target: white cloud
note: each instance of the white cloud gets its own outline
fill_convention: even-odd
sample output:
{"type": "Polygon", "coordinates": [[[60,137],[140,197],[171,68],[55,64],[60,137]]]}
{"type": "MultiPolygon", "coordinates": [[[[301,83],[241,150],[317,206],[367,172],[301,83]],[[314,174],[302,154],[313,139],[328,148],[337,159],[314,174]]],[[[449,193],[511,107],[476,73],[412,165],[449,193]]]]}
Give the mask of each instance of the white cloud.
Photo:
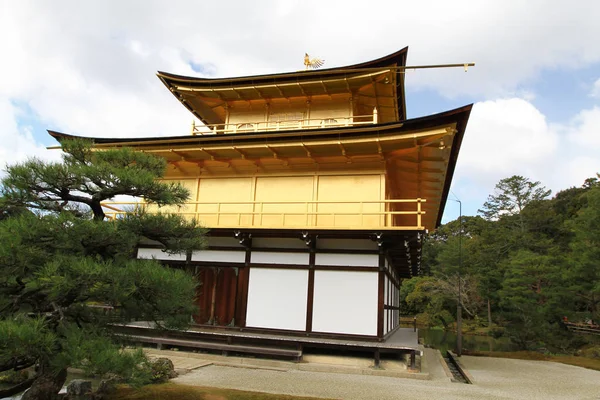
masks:
{"type": "Polygon", "coordinates": [[[556,151],[559,139],[556,130],[546,122],[546,117],[529,102],[523,99],[511,98],[478,103],[474,106],[461,150],[457,175],[469,175],[474,181],[495,181],[527,169],[535,169],[535,166],[545,163],[556,151]]]}
{"type": "Polygon", "coordinates": [[[60,154],[46,149],[35,142],[32,136],[30,128],[19,126],[16,121],[15,116],[19,115],[22,111],[9,102],[5,100],[0,99],[0,177],[4,175],[6,165],[21,162],[34,154],[41,158],[51,160],[55,160],[59,158],[60,154]]]}
{"type": "Polygon", "coordinates": [[[599,79],[595,81],[592,87],[592,89],[590,93],[590,96],[596,98],[600,98],[600,77],[599,79]]]}
{"type": "Polygon", "coordinates": [[[541,183],[555,192],[574,186],[581,186],[586,178],[593,177],[600,169],[600,108],[596,107],[582,111],[566,124],[558,125],[548,124],[546,117],[527,100],[516,98],[480,102],[474,106],[461,149],[457,165],[453,187],[458,197],[468,202],[466,214],[473,214],[483,203],[499,180],[517,174],[541,183]]]}
{"type": "MultiPolygon", "coordinates": [[[[594,132],[598,125],[597,109],[584,110],[573,120],[560,126],[548,124],[547,119],[531,102],[536,92],[529,87],[542,70],[578,69],[600,62],[599,25],[600,1],[564,2],[560,0],[515,2],[497,1],[442,0],[425,2],[371,1],[256,1],[203,2],[187,0],[167,3],[156,0],[84,2],[77,0],[45,2],[0,0],[0,142],[0,163],[45,151],[34,141],[30,131],[20,125],[19,109],[13,104],[27,104],[37,119],[48,128],[88,136],[125,137],[187,134],[192,116],[163,86],[155,76],[157,69],[184,75],[197,75],[191,65],[206,66],[205,74],[217,76],[237,76],[302,69],[303,52],[326,59],[327,68],[374,59],[410,44],[409,65],[476,61],[477,66],[464,73],[462,69],[426,70],[407,73],[408,88],[428,88],[447,96],[471,96],[491,100],[478,103],[473,112],[455,175],[459,183],[470,182],[487,195],[497,180],[518,172],[557,190],[578,183],[579,176],[591,176],[597,159],[598,136],[594,132]]],[[[596,82],[593,94],[600,92],[600,80],[596,82]]]]}
{"type": "Polygon", "coordinates": [[[409,64],[419,64],[476,61],[478,65],[466,74],[460,70],[423,70],[407,75],[407,85],[414,87],[428,87],[449,96],[465,94],[495,98],[522,90],[522,84],[535,77],[542,68],[578,68],[600,60],[600,50],[594,38],[600,37],[600,26],[594,17],[600,14],[600,3],[591,1],[565,5],[559,0],[544,2],[473,2],[465,0],[403,3],[394,1],[351,2],[307,0],[303,1],[215,2],[180,1],[168,4],[158,1],[107,1],[91,3],[74,0],[43,2],[0,0],[0,51],[5,57],[0,65],[0,97],[27,102],[49,128],[93,136],[141,136],[186,134],[192,117],[165,89],[155,77],[156,70],[195,75],[190,64],[213,65],[215,76],[231,76],[301,69],[304,51],[327,60],[328,67],[368,60],[410,45],[409,64]]]}
{"type": "Polygon", "coordinates": [[[568,130],[569,139],[575,144],[581,146],[582,149],[591,149],[596,150],[596,152],[600,151],[600,107],[597,106],[590,109],[583,110],[574,117],[568,130]]]}

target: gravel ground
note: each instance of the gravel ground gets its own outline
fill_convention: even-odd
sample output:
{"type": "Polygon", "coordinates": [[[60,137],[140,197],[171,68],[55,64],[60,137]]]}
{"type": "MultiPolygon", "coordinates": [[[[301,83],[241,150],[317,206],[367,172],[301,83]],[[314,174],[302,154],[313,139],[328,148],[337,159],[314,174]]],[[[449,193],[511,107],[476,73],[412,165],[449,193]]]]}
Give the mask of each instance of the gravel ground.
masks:
{"type": "Polygon", "coordinates": [[[464,356],[460,360],[474,378],[476,384],[470,385],[449,382],[438,374],[434,374],[431,381],[384,377],[311,372],[292,370],[285,372],[268,370],[215,366],[204,367],[172,380],[179,383],[275,393],[339,399],[378,400],[407,398],[416,400],[425,399],[591,399],[600,400],[600,372],[562,364],[540,361],[532,361],[464,356]]]}

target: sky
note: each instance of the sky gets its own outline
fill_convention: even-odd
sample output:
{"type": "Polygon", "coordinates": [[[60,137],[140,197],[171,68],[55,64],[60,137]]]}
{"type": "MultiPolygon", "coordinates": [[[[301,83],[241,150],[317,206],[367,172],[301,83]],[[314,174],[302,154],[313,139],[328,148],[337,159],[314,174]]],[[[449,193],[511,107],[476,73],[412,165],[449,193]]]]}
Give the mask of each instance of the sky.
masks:
{"type": "MultiPolygon", "coordinates": [[[[151,0],[57,1],[0,0],[0,167],[34,156],[51,160],[59,159],[59,152],[45,149],[54,144],[45,129],[92,137],[138,137],[187,135],[193,117],[168,91],[156,77],[156,70],[191,76],[224,77],[302,70],[304,52],[325,59],[325,67],[343,66],[377,58],[409,46],[408,65],[476,62],[467,74],[461,69],[416,70],[406,73],[406,100],[409,119],[474,103],[455,172],[450,199],[461,199],[463,215],[475,215],[499,180],[517,174],[539,182],[554,192],[581,184],[600,170],[600,1],[559,1],[551,0],[421,1],[285,0],[257,1],[238,0],[218,1],[151,0]]],[[[449,200],[443,217],[444,222],[458,218],[458,203],[449,200]]]]}

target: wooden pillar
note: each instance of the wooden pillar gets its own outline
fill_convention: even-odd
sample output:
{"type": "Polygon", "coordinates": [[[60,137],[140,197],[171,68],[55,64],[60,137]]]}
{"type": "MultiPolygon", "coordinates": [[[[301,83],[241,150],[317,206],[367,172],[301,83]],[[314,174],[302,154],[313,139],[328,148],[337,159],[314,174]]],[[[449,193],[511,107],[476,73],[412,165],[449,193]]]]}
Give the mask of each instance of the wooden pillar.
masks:
{"type": "Polygon", "coordinates": [[[314,288],[315,270],[316,248],[316,235],[314,238],[313,236],[309,245],[309,263],[308,280],[307,303],[306,331],[308,336],[312,331],[313,312],[314,302],[314,288]]]}
{"type": "Polygon", "coordinates": [[[385,301],[384,297],[385,289],[385,254],[384,249],[382,244],[379,249],[379,255],[378,282],[378,300],[377,323],[377,336],[380,341],[383,340],[384,332],[384,305],[385,301]]]}
{"type": "Polygon", "coordinates": [[[243,241],[246,249],[245,258],[245,263],[243,268],[240,268],[238,276],[238,284],[237,295],[238,295],[236,307],[236,314],[238,318],[240,330],[246,327],[246,322],[247,306],[248,294],[249,280],[252,240],[249,236],[243,241]]]}
{"type": "Polygon", "coordinates": [[[376,348],[374,352],[374,367],[376,368],[380,367],[380,349],[378,348],[376,348]]]}
{"type": "Polygon", "coordinates": [[[416,368],[416,351],[412,350],[410,354],[410,368],[411,370],[415,370],[416,368]]]}

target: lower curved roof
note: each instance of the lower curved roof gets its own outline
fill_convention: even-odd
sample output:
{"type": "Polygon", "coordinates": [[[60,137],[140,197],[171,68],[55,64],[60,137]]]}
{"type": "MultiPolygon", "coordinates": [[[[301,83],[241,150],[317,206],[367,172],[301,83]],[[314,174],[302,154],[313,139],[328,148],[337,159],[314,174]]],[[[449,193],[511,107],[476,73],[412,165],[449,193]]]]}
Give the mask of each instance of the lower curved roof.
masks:
{"type": "MultiPolygon", "coordinates": [[[[433,115],[391,123],[332,128],[270,132],[266,133],[254,132],[218,135],[134,138],[87,138],[93,140],[96,148],[129,147],[163,157],[171,166],[166,177],[181,177],[198,175],[199,170],[212,175],[230,175],[232,170],[250,174],[260,169],[265,173],[290,173],[313,170],[345,171],[354,169],[385,168],[390,184],[390,198],[423,198],[428,201],[424,204],[425,215],[423,225],[431,230],[440,225],[460,148],[472,106],[468,105],[460,108],[433,115]]],[[[65,139],[82,137],[48,130],[49,134],[59,142],[65,139]]]]}

